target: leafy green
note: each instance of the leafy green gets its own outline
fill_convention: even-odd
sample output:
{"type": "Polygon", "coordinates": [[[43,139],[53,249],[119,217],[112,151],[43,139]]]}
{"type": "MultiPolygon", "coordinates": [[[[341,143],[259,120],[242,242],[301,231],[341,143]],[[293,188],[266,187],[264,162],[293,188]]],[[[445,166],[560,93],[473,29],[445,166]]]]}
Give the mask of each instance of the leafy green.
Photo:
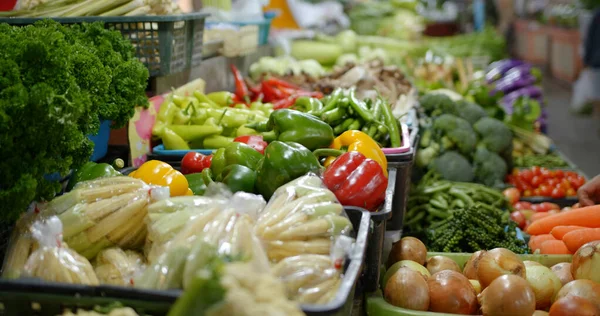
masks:
{"type": "Polygon", "coordinates": [[[504,121],[509,125],[514,126],[531,131],[535,130],[534,129],[534,124],[541,115],[542,111],[540,104],[536,100],[525,97],[519,97],[513,104],[512,113],[506,116],[504,121]]]}
{"type": "Polygon", "coordinates": [[[60,188],[60,184],[46,175],[57,173],[62,176],[86,162],[92,153],[93,145],[86,136],[97,132],[100,119],[114,120],[118,125],[123,125],[133,113],[134,106],[147,104],[144,94],[148,73],[141,63],[132,57],[133,47],[117,32],[104,30],[102,23],[85,25],[78,27],[67,27],[51,21],[40,21],[31,26],[15,27],[0,23],[0,171],[0,204],[4,208],[0,218],[9,222],[15,220],[32,200],[51,199],[60,188]]]}

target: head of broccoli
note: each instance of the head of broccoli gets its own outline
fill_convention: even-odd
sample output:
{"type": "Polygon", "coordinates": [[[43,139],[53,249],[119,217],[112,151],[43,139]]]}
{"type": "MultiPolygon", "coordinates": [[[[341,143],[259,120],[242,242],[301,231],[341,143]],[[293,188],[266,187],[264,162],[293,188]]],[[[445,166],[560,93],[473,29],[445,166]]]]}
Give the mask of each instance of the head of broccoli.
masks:
{"type": "Polygon", "coordinates": [[[442,151],[456,148],[464,155],[471,155],[475,148],[477,141],[477,136],[470,124],[466,120],[451,114],[443,114],[435,119],[433,123],[433,131],[439,141],[442,148],[442,151]]]}
{"type": "Polygon", "coordinates": [[[426,114],[432,117],[440,115],[444,113],[456,113],[456,104],[451,98],[444,94],[439,93],[435,93],[429,92],[420,97],[419,101],[420,105],[425,111],[426,114]]]}
{"type": "Polygon", "coordinates": [[[504,179],[507,173],[508,169],[506,162],[497,154],[488,150],[484,147],[478,146],[473,159],[475,177],[475,181],[490,187],[501,188],[503,187],[504,179]]]}
{"type": "Polygon", "coordinates": [[[466,100],[460,100],[456,102],[456,111],[455,115],[456,115],[466,120],[471,124],[474,124],[480,119],[487,116],[487,112],[483,108],[477,104],[466,100]]]}
{"type": "Polygon", "coordinates": [[[478,133],[481,139],[479,144],[485,146],[489,150],[495,153],[501,153],[508,149],[512,145],[513,135],[509,127],[505,125],[502,121],[489,117],[484,117],[476,122],[473,126],[474,130],[478,133]]]}
{"type": "Polygon", "coordinates": [[[474,178],[474,172],[472,166],[466,158],[457,152],[453,151],[448,151],[433,160],[431,165],[431,169],[440,174],[445,179],[450,181],[467,182],[472,182],[474,178]]]}

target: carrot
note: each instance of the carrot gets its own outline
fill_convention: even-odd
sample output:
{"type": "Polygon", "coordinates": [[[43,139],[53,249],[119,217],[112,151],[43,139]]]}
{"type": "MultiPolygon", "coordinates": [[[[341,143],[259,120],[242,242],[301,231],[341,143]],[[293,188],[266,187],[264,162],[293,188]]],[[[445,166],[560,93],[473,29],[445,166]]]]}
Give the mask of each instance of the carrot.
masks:
{"type": "Polygon", "coordinates": [[[572,254],[567,247],[563,241],[559,240],[547,240],[541,243],[540,252],[542,254],[572,254]]]}
{"type": "Polygon", "coordinates": [[[600,240],[600,228],[586,228],[584,229],[576,230],[568,233],[563,236],[563,240],[569,250],[574,253],[582,246],[587,243],[593,241],[600,240]]]}
{"type": "Polygon", "coordinates": [[[536,213],[532,214],[531,219],[530,217],[531,222],[537,221],[538,220],[552,215],[551,213],[545,212],[538,212],[540,213],[536,213]]]}
{"type": "Polygon", "coordinates": [[[577,226],[557,226],[552,229],[550,233],[557,239],[562,240],[564,235],[572,231],[578,230],[580,229],[584,229],[587,227],[577,226]]]}
{"type": "Polygon", "coordinates": [[[542,243],[549,240],[557,240],[550,234],[545,234],[543,235],[531,236],[529,243],[529,248],[533,251],[540,249],[542,243]]]}
{"type": "Polygon", "coordinates": [[[590,206],[563,212],[542,218],[533,222],[528,226],[527,231],[530,235],[535,235],[548,234],[555,226],[564,226],[573,225],[594,228],[600,227],[600,205],[593,205],[595,206],[590,206]]]}

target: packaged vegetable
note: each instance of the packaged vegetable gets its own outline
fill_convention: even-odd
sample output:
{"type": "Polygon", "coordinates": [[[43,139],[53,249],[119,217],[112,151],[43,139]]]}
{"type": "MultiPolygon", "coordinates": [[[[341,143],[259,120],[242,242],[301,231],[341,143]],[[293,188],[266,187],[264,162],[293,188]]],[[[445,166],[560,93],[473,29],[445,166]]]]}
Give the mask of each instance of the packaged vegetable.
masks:
{"type": "Polygon", "coordinates": [[[28,211],[22,215],[16,223],[12,231],[2,268],[2,278],[6,278],[11,279],[18,278],[21,274],[24,266],[32,252],[39,248],[39,245],[31,233],[30,227],[33,222],[39,219],[39,213],[31,211],[28,211]]]}
{"type": "Polygon", "coordinates": [[[187,287],[189,282],[201,267],[206,264],[206,255],[210,248],[214,247],[219,256],[250,262],[257,271],[269,271],[269,263],[259,239],[254,235],[253,228],[258,213],[267,203],[259,196],[237,191],[226,203],[221,203],[218,196],[216,203],[204,209],[197,209],[189,208],[182,211],[188,211],[192,214],[179,232],[168,242],[160,246],[154,245],[147,256],[152,265],[136,280],[135,286],[140,288],[169,289],[187,287]]]}
{"type": "Polygon", "coordinates": [[[98,285],[99,283],[92,266],[88,260],[73,250],[68,248],[62,241],[61,235],[63,230],[63,225],[57,216],[52,216],[48,218],[34,222],[31,227],[31,231],[32,235],[41,247],[32,253],[24,267],[23,275],[42,279],[47,281],[87,285],[98,285]]]}
{"type": "Polygon", "coordinates": [[[334,237],[348,233],[352,228],[352,224],[346,216],[342,206],[331,191],[324,187],[322,180],[314,174],[310,174],[292,181],[277,189],[267,205],[259,215],[255,228],[255,232],[265,243],[269,259],[276,262],[285,258],[301,254],[329,254],[334,237]]]}
{"type": "Polygon", "coordinates": [[[101,251],[96,257],[95,262],[95,271],[100,283],[105,284],[125,286],[132,286],[134,277],[146,269],[144,257],[141,254],[134,251],[128,250],[125,251],[119,248],[115,247],[101,251]]]}
{"type": "Polygon", "coordinates": [[[42,214],[57,215],[64,227],[63,237],[72,249],[88,259],[92,259],[102,250],[116,245],[124,249],[137,249],[142,247],[147,234],[147,227],[144,220],[147,214],[147,205],[153,201],[169,198],[169,187],[148,186],[144,181],[128,177],[111,177],[78,183],[74,190],[52,200],[42,214]]]}

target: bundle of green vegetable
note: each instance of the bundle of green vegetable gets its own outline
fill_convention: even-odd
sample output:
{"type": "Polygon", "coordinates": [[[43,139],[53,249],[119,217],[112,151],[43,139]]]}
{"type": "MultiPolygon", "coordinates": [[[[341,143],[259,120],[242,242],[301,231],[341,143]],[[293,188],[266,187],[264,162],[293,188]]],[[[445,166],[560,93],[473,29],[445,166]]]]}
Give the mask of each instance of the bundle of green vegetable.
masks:
{"type": "Polygon", "coordinates": [[[381,98],[374,101],[368,99],[364,101],[356,98],[356,88],[344,89],[337,88],[332,94],[320,100],[313,98],[299,98],[296,102],[294,108],[308,113],[318,117],[333,127],[334,134],[339,135],[348,130],[362,130],[379,143],[381,147],[391,147],[393,148],[402,146],[402,142],[398,122],[393,115],[389,104],[381,98]]]}
{"type": "Polygon", "coordinates": [[[46,1],[22,0],[14,11],[1,12],[0,16],[13,17],[67,17],[90,16],[124,16],[147,15],[160,15],[177,13],[181,12],[178,6],[171,0],[123,0],[109,1],[87,0],[52,0],[46,1]]]}
{"type": "Polygon", "coordinates": [[[421,180],[418,185],[412,188],[408,200],[405,225],[405,230],[418,234],[428,228],[432,224],[446,219],[450,214],[447,210],[468,207],[480,202],[500,208],[510,207],[509,203],[499,190],[497,191],[480,184],[460,182],[454,182],[441,179],[440,175],[434,172],[430,171],[421,180]]]}
{"type": "Polygon", "coordinates": [[[420,103],[426,115],[431,117],[431,122],[425,122],[415,161],[418,168],[436,170],[447,180],[453,181],[470,182],[474,181],[490,186],[499,187],[503,186],[505,176],[511,163],[512,145],[513,136],[511,130],[503,122],[487,116],[486,111],[476,104],[462,100],[455,102],[446,95],[437,93],[428,93],[421,97],[420,103]]]}
{"type": "Polygon", "coordinates": [[[117,32],[105,30],[102,23],[67,27],[51,21],[41,21],[34,25],[21,28],[0,23],[0,168],[2,175],[0,179],[0,203],[3,207],[2,220],[14,221],[32,200],[51,198],[60,188],[58,181],[49,181],[45,175],[57,172],[63,177],[73,168],[77,168],[89,159],[94,145],[86,136],[97,132],[100,119],[111,120],[119,127],[124,125],[133,114],[135,106],[147,104],[145,92],[149,71],[133,56],[133,47],[117,32]]]}
{"type": "Polygon", "coordinates": [[[558,155],[554,153],[539,155],[528,154],[530,155],[517,156],[513,156],[514,167],[524,168],[528,168],[536,166],[548,168],[556,168],[569,167],[568,163],[558,155]]]}

